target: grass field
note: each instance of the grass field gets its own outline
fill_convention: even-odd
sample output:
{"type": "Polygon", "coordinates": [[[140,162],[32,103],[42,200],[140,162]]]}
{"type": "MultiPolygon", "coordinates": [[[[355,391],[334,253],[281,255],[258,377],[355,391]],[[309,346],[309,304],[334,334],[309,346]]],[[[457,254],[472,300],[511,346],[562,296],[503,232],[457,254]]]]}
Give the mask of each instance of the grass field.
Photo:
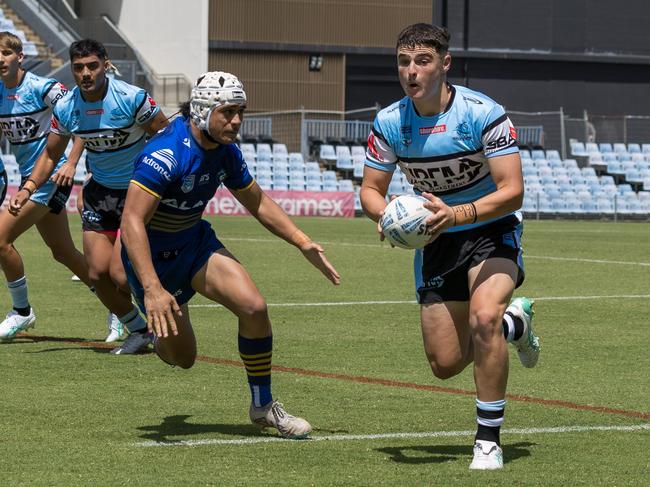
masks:
{"type": "MultiPolygon", "coordinates": [[[[215,225],[224,242],[244,263],[268,301],[274,328],[274,393],[292,413],[304,416],[315,426],[311,441],[277,441],[271,432],[262,433],[247,422],[249,395],[243,368],[239,366],[235,317],[198,296],[190,304],[201,357],[190,371],[168,368],[155,355],[113,356],[102,345],[106,315],[96,299],[81,284],[70,281],[70,272],[54,262],[34,231],[16,242],[25,260],[32,302],[38,318],[36,330],[0,347],[2,421],[0,425],[0,485],[268,485],[281,486],[562,485],[647,485],[650,468],[650,322],[650,224],[582,222],[527,222],[524,237],[527,279],[517,293],[536,298],[536,323],[544,348],[537,368],[524,370],[512,352],[506,419],[502,436],[506,465],[500,472],[469,472],[475,416],[472,369],[445,383],[432,376],[424,357],[412,284],[410,252],[379,244],[369,220],[300,219],[298,224],[325,245],[328,256],[342,274],[342,286],[333,287],[305,262],[297,251],[269,234],[252,219],[221,217],[215,225]]],[[[11,307],[7,290],[0,297],[3,311],[11,307]]],[[[79,221],[73,217],[73,235],[80,238],[79,221]]]]}

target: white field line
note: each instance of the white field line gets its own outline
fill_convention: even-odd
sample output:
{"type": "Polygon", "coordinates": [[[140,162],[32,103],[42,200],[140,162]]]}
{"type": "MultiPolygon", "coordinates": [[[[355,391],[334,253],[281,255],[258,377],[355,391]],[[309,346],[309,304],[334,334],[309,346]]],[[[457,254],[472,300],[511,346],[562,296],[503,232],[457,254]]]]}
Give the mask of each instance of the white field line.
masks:
{"type": "MultiPolygon", "coordinates": [[[[214,445],[244,445],[281,442],[292,442],[298,444],[302,444],[323,441],[344,441],[424,438],[449,437],[460,437],[471,436],[475,434],[475,430],[468,431],[405,432],[359,435],[341,435],[311,436],[308,440],[299,441],[286,439],[278,437],[262,437],[231,439],[215,439],[187,440],[163,442],[149,441],[136,443],[132,446],[141,447],[197,446],[214,445]]],[[[650,430],[650,423],[625,426],[572,426],[541,428],[523,428],[503,429],[501,433],[514,435],[580,433],[594,431],[611,431],[630,432],[644,430],[650,430]]]]}
{"type": "MultiPolygon", "coordinates": [[[[388,300],[384,301],[357,301],[335,302],[318,302],[296,303],[268,303],[267,306],[272,307],[317,307],[340,306],[367,305],[385,305],[416,304],[416,300],[388,300]]],[[[650,294],[640,294],[638,295],[608,295],[586,296],[559,296],[535,297],[529,298],[535,301],[569,301],[612,299],[650,299],[650,294]]],[[[223,305],[211,303],[209,304],[197,304],[189,305],[190,308],[223,308],[223,305]]]]}
{"type": "MultiPolygon", "coordinates": [[[[614,265],[630,265],[650,267],[650,262],[619,261],[615,261],[599,259],[590,259],[567,257],[539,256],[524,254],[524,259],[550,260],[555,261],[566,261],[614,265]]],[[[378,242],[375,244],[351,243],[326,241],[318,241],[324,245],[371,248],[394,250],[387,244],[382,244],[378,242]]],[[[285,243],[280,239],[250,238],[225,238],[224,240],[248,242],[271,243],[285,243]]],[[[400,252],[401,250],[395,250],[400,252]]]]}

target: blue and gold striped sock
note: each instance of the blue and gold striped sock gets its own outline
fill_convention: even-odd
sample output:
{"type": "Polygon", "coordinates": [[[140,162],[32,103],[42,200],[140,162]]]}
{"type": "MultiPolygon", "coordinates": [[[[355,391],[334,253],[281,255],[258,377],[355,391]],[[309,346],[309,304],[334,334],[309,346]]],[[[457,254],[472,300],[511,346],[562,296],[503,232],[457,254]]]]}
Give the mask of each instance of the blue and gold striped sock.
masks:
{"type": "Polygon", "coordinates": [[[240,334],[238,338],[240,356],[245,366],[252,397],[252,402],[255,407],[261,407],[266,405],[272,401],[271,386],[272,340],[272,336],[256,339],[243,338],[240,334]]]}

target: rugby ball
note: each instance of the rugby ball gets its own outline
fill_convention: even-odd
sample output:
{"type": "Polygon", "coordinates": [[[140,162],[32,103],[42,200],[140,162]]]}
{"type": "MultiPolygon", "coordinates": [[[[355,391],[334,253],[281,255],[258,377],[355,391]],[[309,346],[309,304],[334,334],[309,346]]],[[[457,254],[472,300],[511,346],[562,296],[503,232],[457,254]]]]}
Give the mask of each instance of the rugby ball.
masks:
{"type": "Polygon", "coordinates": [[[386,207],[379,223],[385,238],[392,244],[397,247],[409,249],[415,249],[424,247],[429,241],[431,237],[426,230],[425,219],[432,214],[428,209],[424,208],[423,203],[428,201],[426,198],[415,195],[401,195],[390,202],[386,207]]]}

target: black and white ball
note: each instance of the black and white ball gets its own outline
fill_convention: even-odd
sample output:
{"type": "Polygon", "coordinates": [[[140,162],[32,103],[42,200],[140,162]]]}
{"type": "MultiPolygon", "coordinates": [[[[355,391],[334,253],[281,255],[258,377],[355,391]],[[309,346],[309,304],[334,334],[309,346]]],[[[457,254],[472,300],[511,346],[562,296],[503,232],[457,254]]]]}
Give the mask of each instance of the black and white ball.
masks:
{"type": "Polygon", "coordinates": [[[397,247],[409,249],[415,249],[424,247],[429,241],[431,237],[427,232],[425,221],[427,217],[432,213],[422,205],[428,200],[423,197],[415,195],[401,195],[390,202],[386,207],[380,220],[380,224],[383,234],[390,243],[397,247]]]}

